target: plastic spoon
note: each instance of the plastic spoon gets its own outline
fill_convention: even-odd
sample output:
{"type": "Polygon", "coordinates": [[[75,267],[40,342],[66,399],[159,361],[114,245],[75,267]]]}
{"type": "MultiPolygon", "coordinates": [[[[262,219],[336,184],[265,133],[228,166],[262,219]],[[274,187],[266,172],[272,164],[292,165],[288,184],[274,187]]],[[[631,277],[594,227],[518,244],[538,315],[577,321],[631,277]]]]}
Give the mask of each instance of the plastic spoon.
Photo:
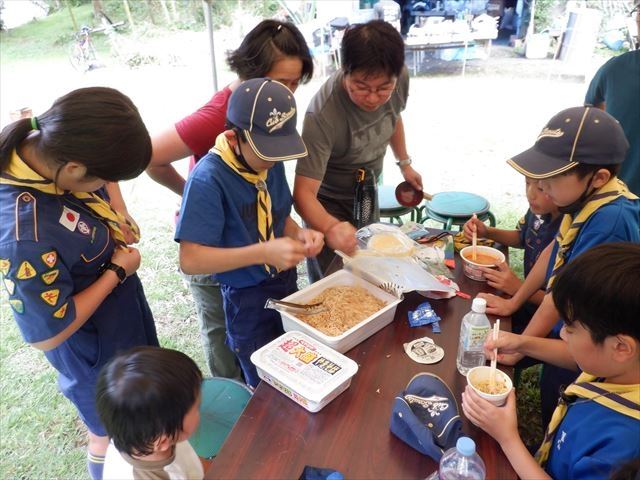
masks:
{"type": "Polygon", "coordinates": [[[414,207],[421,203],[423,199],[430,200],[433,198],[429,193],[415,189],[409,182],[406,181],[399,183],[395,190],[395,197],[399,204],[406,207],[414,207]]]}
{"type": "MultiPolygon", "coordinates": [[[[491,361],[490,373],[489,378],[491,391],[494,391],[495,385],[495,378],[497,363],[497,353],[498,349],[496,345],[493,351],[493,357],[491,361]]],[[[500,320],[498,318],[494,324],[493,333],[493,339],[495,343],[498,339],[500,327],[500,320]]]]}

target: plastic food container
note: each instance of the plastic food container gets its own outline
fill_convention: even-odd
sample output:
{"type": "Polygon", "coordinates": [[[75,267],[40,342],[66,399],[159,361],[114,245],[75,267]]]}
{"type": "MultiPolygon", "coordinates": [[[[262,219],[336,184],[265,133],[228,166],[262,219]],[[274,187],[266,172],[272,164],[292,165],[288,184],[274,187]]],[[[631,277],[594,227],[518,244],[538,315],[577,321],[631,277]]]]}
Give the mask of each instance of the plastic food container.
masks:
{"type": "Polygon", "coordinates": [[[464,274],[469,278],[478,281],[486,281],[484,273],[480,267],[496,268],[498,264],[503,263],[506,257],[500,250],[486,246],[477,246],[477,254],[495,258],[495,264],[483,264],[475,262],[471,259],[473,246],[467,246],[460,251],[463,263],[464,274]]]}
{"type": "Polygon", "coordinates": [[[326,346],[301,332],[290,331],[251,354],[251,360],[256,366],[259,377],[303,407],[310,412],[317,412],[348,388],[359,367],[354,361],[326,346]]]}
{"type": "Polygon", "coordinates": [[[393,321],[396,309],[401,300],[348,271],[343,269],[338,271],[303,289],[281,300],[299,303],[307,303],[326,289],[333,286],[359,286],[366,289],[369,293],[387,303],[382,309],[338,336],[329,336],[309,325],[289,312],[280,311],[284,328],[286,332],[294,330],[301,331],[339,352],[344,353],[360,343],[393,321]]]}

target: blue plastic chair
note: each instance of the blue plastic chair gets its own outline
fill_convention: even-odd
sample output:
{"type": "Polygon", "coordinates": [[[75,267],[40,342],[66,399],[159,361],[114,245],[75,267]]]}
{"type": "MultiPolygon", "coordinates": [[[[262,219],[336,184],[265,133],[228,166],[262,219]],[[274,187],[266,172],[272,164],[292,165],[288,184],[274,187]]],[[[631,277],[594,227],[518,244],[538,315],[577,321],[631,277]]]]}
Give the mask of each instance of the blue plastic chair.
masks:
{"type": "Polygon", "coordinates": [[[481,221],[489,220],[490,226],[495,226],[495,217],[491,211],[489,202],[483,197],[479,195],[467,192],[441,192],[434,195],[431,201],[426,202],[422,209],[420,220],[422,222],[430,219],[442,224],[445,230],[450,230],[455,225],[459,227],[468,221],[472,216],[474,212],[481,221]]]}
{"type": "Polygon", "coordinates": [[[202,384],[200,414],[201,418],[199,426],[195,433],[190,437],[189,442],[200,457],[210,459],[217,454],[229,433],[242,413],[252,394],[251,390],[244,384],[236,380],[220,377],[206,378],[202,384]]]}
{"type": "Polygon", "coordinates": [[[411,220],[415,220],[417,212],[415,208],[411,207],[406,207],[399,204],[395,196],[395,187],[390,185],[378,185],[378,201],[381,219],[384,218],[389,218],[391,223],[397,222],[399,225],[403,225],[402,216],[407,214],[411,214],[411,220]]]}

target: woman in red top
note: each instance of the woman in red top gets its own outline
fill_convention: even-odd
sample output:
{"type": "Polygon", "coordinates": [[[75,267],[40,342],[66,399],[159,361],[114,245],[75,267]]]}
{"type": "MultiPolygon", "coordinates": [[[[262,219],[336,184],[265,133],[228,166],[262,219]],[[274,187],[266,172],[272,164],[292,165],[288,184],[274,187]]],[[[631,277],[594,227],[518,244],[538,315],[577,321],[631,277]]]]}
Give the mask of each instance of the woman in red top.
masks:
{"type": "MultiPolygon", "coordinates": [[[[243,81],[254,78],[267,77],[277,80],[294,92],[300,83],[307,83],[313,77],[313,63],[309,49],[301,33],[293,24],[271,20],[264,20],[248,33],[237,50],[233,51],[227,58],[228,66],[239,76],[236,80],[214,95],[208,103],[198,110],[152,138],[153,154],[147,172],[152,179],[182,196],[185,180],[170,163],[191,155],[190,171],[199,158],[206,154],[213,145],[217,136],[225,130],[227,104],[232,92],[243,81]]],[[[188,276],[200,324],[202,342],[206,360],[213,375],[231,378],[240,377],[240,371],[233,354],[225,344],[226,331],[219,287],[212,275],[188,276]]]]}

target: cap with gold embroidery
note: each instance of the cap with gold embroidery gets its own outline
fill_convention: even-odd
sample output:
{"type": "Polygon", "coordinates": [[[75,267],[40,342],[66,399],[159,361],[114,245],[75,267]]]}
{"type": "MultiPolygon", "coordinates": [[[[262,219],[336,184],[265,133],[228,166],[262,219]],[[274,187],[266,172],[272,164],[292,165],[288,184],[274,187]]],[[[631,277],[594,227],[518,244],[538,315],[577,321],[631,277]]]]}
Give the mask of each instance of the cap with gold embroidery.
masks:
{"type": "Polygon", "coordinates": [[[262,160],[272,162],[307,158],[308,153],[305,145],[297,130],[297,112],[296,103],[292,92],[280,82],[266,78],[255,78],[241,83],[234,91],[229,100],[227,115],[228,120],[234,125],[242,129],[253,152],[262,160]]]}
{"type": "Polygon", "coordinates": [[[552,177],[568,171],[581,163],[593,165],[606,165],[619,164],[624,161],[629,145],[621,126],[615,118],[600,109],[590,106],[581,106],[563,110],[550,119],[539,135],[534,146],[506,161],[510,165],[525,176],[536,179],[542,179],[552,177]]]}

